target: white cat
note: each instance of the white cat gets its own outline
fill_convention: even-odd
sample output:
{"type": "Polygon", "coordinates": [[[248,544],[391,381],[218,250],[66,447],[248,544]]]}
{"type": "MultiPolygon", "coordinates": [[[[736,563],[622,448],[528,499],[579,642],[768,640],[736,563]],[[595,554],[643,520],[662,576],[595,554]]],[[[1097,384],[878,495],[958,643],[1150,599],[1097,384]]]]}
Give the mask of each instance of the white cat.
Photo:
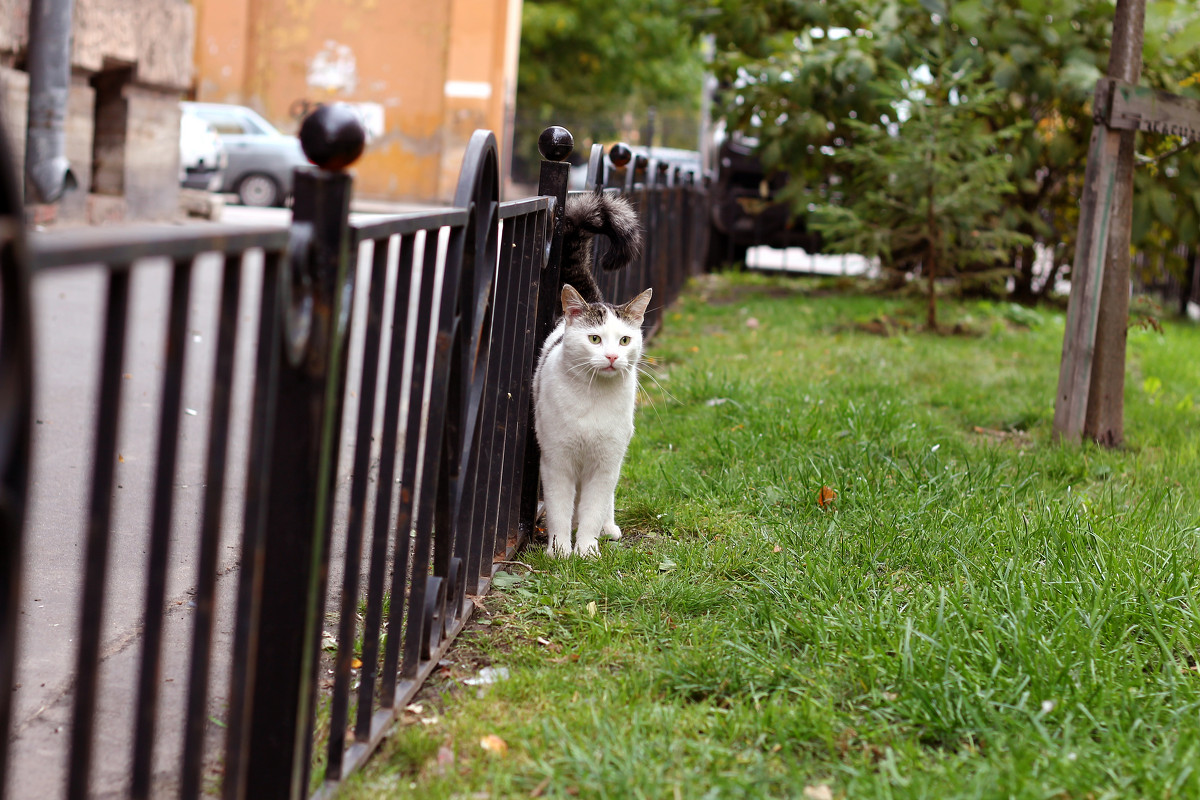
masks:
{"type": "Polygon", "coordinates": [[[534,376],[533,391],[536,436],[541,449],[540,472],[549,538],[548,554],[562,558],[572,553],[571,530],[577,528],[573,552],[585,556],[599,555],[599,537],[618,539],[622,534],[614,520],[614,494],[622,462],[633,433],[638,369],[643,340],[641,326],[653,290],[648,289],[623,306],[587,302],[569,283],[562,288],[563,317],[543,346],[534,376]]]}

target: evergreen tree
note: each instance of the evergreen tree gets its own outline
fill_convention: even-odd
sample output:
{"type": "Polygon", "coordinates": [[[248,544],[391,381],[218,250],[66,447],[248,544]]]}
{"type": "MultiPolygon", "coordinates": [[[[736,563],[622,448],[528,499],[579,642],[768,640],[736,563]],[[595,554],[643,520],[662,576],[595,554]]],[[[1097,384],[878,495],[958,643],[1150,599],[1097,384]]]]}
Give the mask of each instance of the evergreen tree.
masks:
{"type": "Polygon", "coordinates": [[[1001,213],[1007,195],[1013,192],[1010,161],[1001,143],[1020,134],[1022,123],[991,131],[988,121],[999,98],[994,86],[981,81],[964,64],[955,68],[931,50],[926,67],[907,71],[891,66],[893,77],[872,87],[892,107],[898,120],[870,123],[847,119],[855,134],[856,146],[839,149],[833,158],[854,178],[843,190],[844,204],[818,207],[813,223],[833,252],[856,253],[879,258],[884,268],[894,272],[918,270],[928,283],[928,328],[937,329],[936,288],[939,277],[956,277],[967,271],[993,278],[1008,272],[1003,267],[1014,247],[1026,243],[1029,238],[1003,226],[1001,213]]]}

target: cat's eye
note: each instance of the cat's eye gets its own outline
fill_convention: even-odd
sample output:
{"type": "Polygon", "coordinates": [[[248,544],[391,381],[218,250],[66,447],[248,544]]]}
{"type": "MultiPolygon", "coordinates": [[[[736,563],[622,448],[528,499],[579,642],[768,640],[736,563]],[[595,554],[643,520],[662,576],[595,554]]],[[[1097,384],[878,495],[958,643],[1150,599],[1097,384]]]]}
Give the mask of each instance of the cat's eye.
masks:
{"type": "Polygon", "coordinates": [[[620,337],[619,344],[622,346],[626,346],[631,342],[631,337],[627,336],[620,337]]]}
{"type": "Polygon", "coordinates": [[[601,335],[591,334],[588,338],[591,343],[596,344],[601,344],[601,335]]]}

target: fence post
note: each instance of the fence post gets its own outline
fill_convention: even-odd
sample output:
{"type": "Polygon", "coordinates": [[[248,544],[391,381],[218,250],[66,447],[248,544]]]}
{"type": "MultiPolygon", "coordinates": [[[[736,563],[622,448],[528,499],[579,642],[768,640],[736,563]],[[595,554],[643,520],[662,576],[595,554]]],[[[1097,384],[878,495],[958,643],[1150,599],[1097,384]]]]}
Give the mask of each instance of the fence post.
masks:
{"type": "Polygon", "coordinates": [[[303,123],[300,136],[306,155],[321,169],[296,171],[292,240],[306,243],[293,256],[280,283],[291,298],[283,307],[285,360],[280,365],[273,415],[275,430],[269,458],[256,646],[247,665],[249,715],[242,733],[245,757],[238,775],[227,775],[226,798],[299,798],[307,795],[315,671],[323,608],[338,437],[345,374],[344,351],[351,305],[348,218],[352,179],[342,171],[362,153],[365,135],[360,122],[350,109],[335,104],[318,108],[303,123]]]}
{"type": "Polygon", "coordinates": [[[5,793],[9,739],[9,725],[14,682],[21,585],[22,551],[29,469],[32,405],[31,305],[27,262],[22,244],[22,209],[7,142],[0,136],[0,308],[0,388],[0,440],[6,444],[0,452],[0,797],[5,793]]]}
{"type": "MultiPolygon", "coordinates": [[[[564,215],[570,167],[566,160],[573,148],[573,137],[565,127],[553,126],[544,130],[538,140],[539,151],[543,158],[540,169],[538,195],[555,197],[553,231],[549,244],[549,255],[540,276],[534,320],[535,344],[535,365],[542,343],[552,330],[558,295],[564,215]]],[[[531,406],[523,475],[519,527],[527,540],[532,537],[537,513],[540,454],[532,421],[532,410],[531,406]]]]}

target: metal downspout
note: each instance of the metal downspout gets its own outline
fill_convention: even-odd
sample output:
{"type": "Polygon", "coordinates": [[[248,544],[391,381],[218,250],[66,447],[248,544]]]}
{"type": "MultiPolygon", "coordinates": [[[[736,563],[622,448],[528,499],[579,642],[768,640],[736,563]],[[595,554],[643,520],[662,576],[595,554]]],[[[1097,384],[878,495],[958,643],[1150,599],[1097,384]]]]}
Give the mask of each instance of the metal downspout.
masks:
{"type": "Polygon", "coordinates": [[[34,196],[28,199],[43,203],[54,203],[61,199],[63,192],[78,189],[78,182],[65,155],[65,123],[70,85],[72,20],[74,0],[32,0],[30,9],[28,66],[29,82],[28,122],[26,144],[26,175],[34,196]]]}

